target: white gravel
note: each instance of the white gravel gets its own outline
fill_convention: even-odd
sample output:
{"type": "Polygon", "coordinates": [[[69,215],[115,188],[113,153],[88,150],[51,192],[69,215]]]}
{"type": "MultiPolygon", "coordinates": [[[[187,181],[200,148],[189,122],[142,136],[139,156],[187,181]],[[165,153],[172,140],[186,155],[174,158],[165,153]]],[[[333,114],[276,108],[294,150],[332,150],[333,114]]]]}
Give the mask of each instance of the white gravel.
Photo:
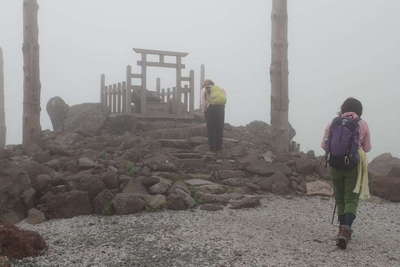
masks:
{"type": "Polygon", "coordinates": [[[217,212],[197,211],[146,213],[130,216],[108,217],[85,216],[64,220],[53,220],[34,227],[23,222],[18,226],[40,232],[49,244],[49,250],[44,256],[19,262],[15,266],[184,266],[354,266],[400,266],[400,205],[375,199],[361,204],[358,217],[354,227],[355,235],[347,250],[343,251],[336,248],[333,239],[338,228],[330,223],[334,203],[331,199],[315,198],[285,198],[269,195],[262,200],[262,207],[246,210],[231,210],[227,209],[217,212]]]}

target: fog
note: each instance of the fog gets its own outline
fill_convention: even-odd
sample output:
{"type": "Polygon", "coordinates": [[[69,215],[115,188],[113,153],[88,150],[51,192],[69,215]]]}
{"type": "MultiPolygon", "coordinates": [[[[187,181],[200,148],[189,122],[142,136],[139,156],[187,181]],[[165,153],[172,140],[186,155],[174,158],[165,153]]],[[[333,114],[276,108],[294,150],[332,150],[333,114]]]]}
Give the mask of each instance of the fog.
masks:
{"type": "MultiPolygon", "coordinates": [[[[259,0],[205,0],[199,1],[167,0],[84,0],[39,0],[42,101],[42,128],[46,129],[51,127],[45,108],[48,99],[54,96],[61,96],[69,104],[99,101],[100,73],[106,73],[108,82],[124,81],[126,64],[134,65],[138,59],[132,51],[133,47],[190,52],[185,61],[187,69],[194,69],[198,81],[200,64],[206,64],[206,75],[228,91],[227,122],[236,125],[242,125],[254,120],[270,121],[270,83],[269,79],[271,10],[271,1],[259,0]]],[[[289,0],[290,121],[297,131],[296,141],[302,144],[304,150],[312,149],[321,154],[319,146],[324,127],[335,115],[344,99],[352,95],[364,103],[364,118],[370,125],[373,146],[372,157],[387,151],[400,157],[399,133],[400,67],[400,37],[398,33],[400,2],[396,0],[354,0],[350,1],[326,0],[289,0]]],[[[0,0],[0,45],[3,49],[5,65],[5,89],[8,143],[21,143],[23,78],[22,65],[22,0],[0,0]]],[[[174,76],[169,72],[152,68],[150,72],[150,87],[154,85],[156,77],[162,77],[163,86],[172,86],[174,76]]]]}

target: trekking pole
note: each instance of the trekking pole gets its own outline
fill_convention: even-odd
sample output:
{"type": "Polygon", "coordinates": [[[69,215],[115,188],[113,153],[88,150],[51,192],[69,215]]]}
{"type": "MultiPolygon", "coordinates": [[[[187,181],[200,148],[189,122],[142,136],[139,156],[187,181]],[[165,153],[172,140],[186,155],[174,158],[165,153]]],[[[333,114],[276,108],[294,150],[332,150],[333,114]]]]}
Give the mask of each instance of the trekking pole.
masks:
{"type": "Polygon", "coordinates": [[[334,219],[336,211],[337,206],[335,202],[335,204],[333,212],[331,224],[333,225],[334,223],[334,219]]]}

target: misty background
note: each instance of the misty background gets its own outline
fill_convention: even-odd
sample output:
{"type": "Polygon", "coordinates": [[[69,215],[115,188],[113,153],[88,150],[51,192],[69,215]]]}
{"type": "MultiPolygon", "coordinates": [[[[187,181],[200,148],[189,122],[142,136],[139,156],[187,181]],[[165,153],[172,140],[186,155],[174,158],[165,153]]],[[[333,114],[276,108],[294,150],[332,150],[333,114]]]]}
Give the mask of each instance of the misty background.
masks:
{"type": "MultiPolygon", "coordinates": [[[[269,72],[270,56],[271,0],[201,0],[145,0],[39,0],[39,5],[42,99],[42,129],[52,128],[45,109],[47,101],[54,96],[60,96],[70,105],[86,102],[98,102],[100,95],[100,73],[106,73],[107,83],[125,81],[125,69],[128,64],[135,66],[139,58],[133,53],[132,47],[189,52],[190,54],[184,61],[187,67],[185,71],[195,70],[198,91],[200,64],[205,64],[207,77],[226,89],[229,97],[226,112],[227,122],[236,125],[243,125],[254,120],[270,121],[270,83],[269,72]]],[[[359,98],[364,105],[364,118],[370,125],[373,149],[371,157],[388,151],[399,158],[400,111],[400,65],[399,58],[400,37],[398,33],[400,4],[399,0],[354,0],[350,1],[326,0],[288,0],[289,22],[289,64],[290,120],[297,132],[296,141],[301,143],[303,150],[314,149],[318,154],[323,153],[319,147],[324,128],[335,115],[344,99],[350,96],[359,98]]],[[[22,57],[22,0],[0,0],[0,45],[3,49],[5,65],[5,90],[8,144],[21,143],[22,135],[23,64],[22,57]]],[[[149,89],[155,89],[155,77],[162,77],[162,87],[174,86],[174,71],[151,69],[149,73],[149,89]]]]}

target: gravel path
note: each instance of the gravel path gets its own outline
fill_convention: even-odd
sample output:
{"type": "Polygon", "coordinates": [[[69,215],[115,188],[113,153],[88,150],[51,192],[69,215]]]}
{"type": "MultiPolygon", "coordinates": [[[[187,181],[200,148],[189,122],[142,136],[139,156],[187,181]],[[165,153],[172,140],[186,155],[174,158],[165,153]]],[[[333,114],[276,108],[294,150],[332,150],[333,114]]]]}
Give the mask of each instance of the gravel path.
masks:
{"type": "Polygon", "coordinates": [[[336,234],[336,227],[329,224],[333,206],[333,200],[318,198],[285,198],[268,195],[262,201],[262,207],[246,210],[226,210],[215,212],[197,211],[146,213],[131,216],[107,217],[86,216],[65,220],[53,220],[37,226],[33,226],[22,223],[20,227],[39,231],[49,243],[49,250],[44,256],[34,259],[26,259],[15,266],[186,266],[355,266],[400,266],[400,205],[375,199],[362,203],[355,227],[355,235],[346,252],[335,248],[333,239],[336,234]]]}

